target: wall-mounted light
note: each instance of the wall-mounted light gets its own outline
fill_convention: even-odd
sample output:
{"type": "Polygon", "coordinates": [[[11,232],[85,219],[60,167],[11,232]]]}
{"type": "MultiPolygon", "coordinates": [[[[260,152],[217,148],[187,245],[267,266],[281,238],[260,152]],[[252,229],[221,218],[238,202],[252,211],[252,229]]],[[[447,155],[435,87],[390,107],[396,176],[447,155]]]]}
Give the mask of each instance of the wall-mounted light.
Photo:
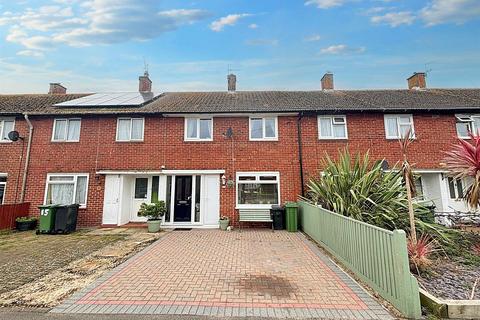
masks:
{"type": "Polygon", "coordinates": [[[226,176],[224,174],[221,176],[221,180],[222,186],[224,189],[226,185],[226,176]]]}

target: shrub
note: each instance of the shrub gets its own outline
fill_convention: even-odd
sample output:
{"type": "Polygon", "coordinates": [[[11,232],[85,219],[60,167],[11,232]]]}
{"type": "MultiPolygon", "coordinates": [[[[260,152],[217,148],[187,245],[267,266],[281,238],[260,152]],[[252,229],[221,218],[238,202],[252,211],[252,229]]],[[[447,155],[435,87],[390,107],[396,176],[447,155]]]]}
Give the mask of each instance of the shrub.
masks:
{"type": "MultiPolygon", "coordinates": [[[[368,152],[362,156],[357,154],[353,160],[346,148],[340,155],[336,163],[327,154],[322,162],[323,172],[316,177],[312,178],[307,185],[308,189],[308,199],[313,202],[331,211],[390,230],[397,229],[402,229],[409,233],[410,227],[408,212],[408,201],[404,182],[400,170],[383,171],[381,160],[371,164],[368,152]]],[[[450,244],[450,233],[444,226],[427,222],[431,212],[422,202],[415,202],[413,206],[415,218],[415,225],[419,233],[424,233],[428,234],[443,244],[450,244]]]]}
{"type": "Polygon", "coordinates": [[[165,215],[165,214],[167,210],[164,201],[158,201],[151,204],[143,203],[141,205],[138,214],[139,216],[146,217],[150,220],[158,220],[165,215]]]}
{"type": "Polygon", "coordinates": [[[428,268],[431,264],[430,256],[438,250],[435,240],[426,234],[422,234],[416,241],[410,236],[407,242],[407,249],[409,258],[410,266],[411,271],[416,271],[418,275],[422,271],[428,268]]]}
{"type": "Polygon", "coordinates": [[[37,218],[35,217],[30,217],[26,216],[24,217],[19,217],[14,220],[17,222],[33,222],[37,221],[37,218]]]}

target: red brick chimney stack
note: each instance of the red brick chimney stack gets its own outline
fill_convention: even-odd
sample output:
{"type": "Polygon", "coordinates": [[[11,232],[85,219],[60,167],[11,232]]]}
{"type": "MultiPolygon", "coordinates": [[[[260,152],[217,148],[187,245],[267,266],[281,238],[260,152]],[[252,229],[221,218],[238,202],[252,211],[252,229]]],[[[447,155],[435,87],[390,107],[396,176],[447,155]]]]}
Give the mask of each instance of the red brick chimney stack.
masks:
{"type": "Polygon", "coordinates": [[[324,75],[321,79],[321,89],[324,90],[334,90],[334,84],[333,77],[333,73],[329,72],[328,72],[324,74],[324,75]]]}
{"type": "Polygon", "coordinates": [[[59,83],[50,83],[49,91],[48,94],[66,94],[67,89],[59,83]]]}
{"type": "Polygon", "coordinates": [[[407,77],[408,87],[411,90],[417,90],[426,89],[426,76],[424,72],[415,72],[413,75],[408,78],[407,77]]]}
{"type": "Polygon", "coordinates": [[[143,76],[140,76],[139,79],[139,92],[142,93],[148,93],[152,91],[152,82],[149,77],[148,71],[145,71],[143,76]]]}

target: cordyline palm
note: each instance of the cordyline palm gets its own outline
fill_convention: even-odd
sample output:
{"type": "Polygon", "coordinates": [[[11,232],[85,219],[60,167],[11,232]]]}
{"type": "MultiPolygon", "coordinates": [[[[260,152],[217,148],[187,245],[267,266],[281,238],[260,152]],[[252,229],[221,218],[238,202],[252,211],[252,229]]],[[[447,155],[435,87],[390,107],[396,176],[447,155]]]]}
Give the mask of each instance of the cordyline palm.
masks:
{"type": "Polygon", "coordinates": [[[453,146],[452,150],[448,151],[444,160],[445,165],[450,172],[450,175],[455,179],[460,179],[469,177],[473,179],[473,183],[469,185],[465,193],[464,199],[471,208],[475,210],[479,207],[480,203],[480,136],[469,132],[470,142],[462,139],[458,139],[458,143],[453,146]]]}
{"type": "Polygon", "coordinates": [[[415,244],[417,241],[416,235],[415,220],[412,198],[416,195],[416,189],[414,181],[414,176],[412,168],[408,160],[407,153],[409,145],[413,141],[411,137],[411,129],[408,129],[404,136],[399,140],[400,145],[400,149],[402,153],[403,158],[401,166],[401,171],[403,179],[404,180],[407,193],[408,209],[410,225],[410,236],[413,243],[415,244]]]}

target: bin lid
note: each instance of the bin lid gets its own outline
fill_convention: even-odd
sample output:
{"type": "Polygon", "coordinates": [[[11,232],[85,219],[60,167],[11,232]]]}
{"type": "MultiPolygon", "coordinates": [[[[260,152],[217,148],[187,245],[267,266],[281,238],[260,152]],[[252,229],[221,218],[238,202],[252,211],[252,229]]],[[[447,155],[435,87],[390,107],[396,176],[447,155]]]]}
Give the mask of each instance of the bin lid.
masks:
{"type": "Polygon", "coordinates": [[[271,209],[274,210],[281,210],[284,208],[280,205],[272,205],[271,209]]]}
{"type": "Polygon", "coordinates": [[[40,209],[45,209],[59,207],[59,205],[55,204],[49,204],[47,205],[43,205],[37,207],[40,209]]]}
{"type": "Polygon", "coordinates": [[[285,205],[286,208],[298,208],[298,204],[295,202],[287,202],[285,205]]]}

